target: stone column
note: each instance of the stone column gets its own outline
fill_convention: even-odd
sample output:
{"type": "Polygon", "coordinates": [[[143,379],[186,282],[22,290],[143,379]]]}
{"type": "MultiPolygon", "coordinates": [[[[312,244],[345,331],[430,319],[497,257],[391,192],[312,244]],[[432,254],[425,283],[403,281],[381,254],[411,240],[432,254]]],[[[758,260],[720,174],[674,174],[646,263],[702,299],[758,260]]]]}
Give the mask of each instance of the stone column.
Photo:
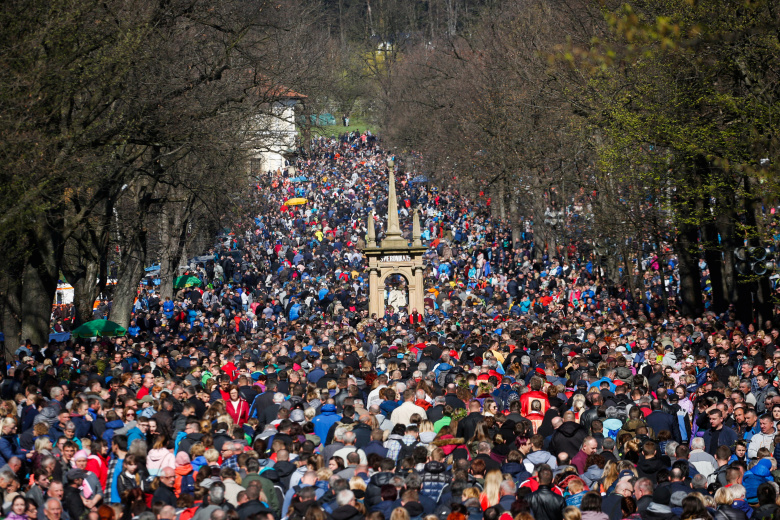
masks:
{"type": "Polygon", "coordinates": [[[410,294],[410,313],[415,307],[419,313],[424,314],[424,297],[423,266],[416,266],[413,268],[414,280],[414,288],[415,286],[414,295],[410,294]]]}
{"type": "Polygon", "coordinates": [[[379,287],[379,273],[377,268],[371,268],[369,272],[369,318],[372,314],[376,314],[379,319],[384,315],[384,305],[383,294],[379,287]]]}

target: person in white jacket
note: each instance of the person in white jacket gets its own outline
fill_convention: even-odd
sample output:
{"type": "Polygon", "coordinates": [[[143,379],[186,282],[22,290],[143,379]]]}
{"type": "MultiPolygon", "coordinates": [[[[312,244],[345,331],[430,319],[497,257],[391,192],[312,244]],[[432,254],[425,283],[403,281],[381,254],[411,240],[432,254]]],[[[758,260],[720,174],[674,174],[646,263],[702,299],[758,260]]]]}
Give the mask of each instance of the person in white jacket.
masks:
{"type": "Polygon", "coordinates": [[[761,431],[753,436],[749,445],[747,454],[748,458],[752,459],[757,457],[757,453],[760,448],[765,447],[771,451],[777,431],[776,431],[772,417],[769,415],[762,415],[759,420],[760,429],[761,431]]]}

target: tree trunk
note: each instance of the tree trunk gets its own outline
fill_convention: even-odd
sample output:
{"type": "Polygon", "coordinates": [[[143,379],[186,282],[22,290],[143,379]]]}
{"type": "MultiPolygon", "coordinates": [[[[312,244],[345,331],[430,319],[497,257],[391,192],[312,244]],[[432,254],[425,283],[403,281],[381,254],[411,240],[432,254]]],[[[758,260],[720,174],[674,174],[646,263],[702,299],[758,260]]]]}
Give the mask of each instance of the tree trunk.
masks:
{"type": "Polygon", "coordinates": [[[509,213],[511,221],[511,230],[514,249],[521,240],[522,236],[522,224],[520,220],[518,197],[517,193],[510,194],[509,213]]]}
{"type": "Polygon", "coordinates": [[[129,326],[130,318],[140,282],[143,277],[146,258],[146,231],[137,231],[131,239],[129,244],[125,250],[116,286],[114,290],[114,296],[110,315],[110,319],[125,328],[129,326]]]}
{"type": "Polygon", "coordinates": [[[71,275],[62,270],[68,281],[74,288],[74,304],[76,312],[74,327],[93,319],[93,306],[96,299],[105,286],[105,270],[103,270],[103,276],[101,276],[101,261],[86,261],[82,270],[77,275],[75,272],[71,275]]]}
{"type": "Polygon", "coordinates": [[[695,251],[697,250],[698,228],[686,222],[684,216],[678,226],[678,231],[675,249],[679,263],[681,310],[681,314],[686,317],[700,317],[703,311],[700,283],[700,275],[697,258],[695,251]]]}
{"type": "Polygon", "coordinates": [[[720,236],[723,258],[722,278],[721,283],[726,304],[732,304],[736,305],[739,301],[735,265],[734,249],[738,246],[735,239],[734,228],[735,217],[733,209],[729,209],[728,212],[719,212],[716,218],[716,222],[717,230],[720,236]]]}
{"type": "Polygon", "coordinates": [[[507,216],[506,199],[506,181],[502,179],[498,190],[498,194],[500,213],[500,217],[502,222],[506,220],[507,216]]]}
{"type": "MultiPolygon", "coordinates": [[[[753,194],[750,179],[746,177],[744,180],[746,195],[744,200],[745,206],[745,223],[748,229],[753,232],[753,236],[750,241],[750,245],[756,247],[764,247],[763,238],[765,236],[761,225],[762,213],[761,202],[758,197],[753,194]]],[[[754,304],[756,324],[761,327],[764,322],[772,319],[773,312],[772,291],[767,274],[762,276],[757,276],[756,285],[756,296],[754,304]]]]}
{"type": "Polygon", "coordinates": [[[107,277],[107,259],[109,243],[109,234],[112,205],[108,210],[99,226],[99,231],[95,231],[91,222],[85,222],[79,230],[74,234],[66,245],[62,261],[61,269],[66,279],[74,287],[74,304],[76,311],[75,321],[74,325],[79,325],[93,319],[93,305],[96,298],[105,288],[107,277]]]}
{"type": "Polygon", "coordinates": [[[2,298],[2,330],[4,334],[5,351],[12,356],[21,343],[21,316],[22,286],[22,269],[12,273],[7,272],[3,274],[2,285],[2,292],[0,295],[2,298]]]}
{"type": "Polygon", "coordinates": [[[23,278],[22,308],[21,319],[21,334],[23,340],[30,339],[33,345],[42,347],[48,343],[52,306],[57,287],[57,270],[41,250],[35,250],[31,255],[30,260],[24,271],[23,278]]]}

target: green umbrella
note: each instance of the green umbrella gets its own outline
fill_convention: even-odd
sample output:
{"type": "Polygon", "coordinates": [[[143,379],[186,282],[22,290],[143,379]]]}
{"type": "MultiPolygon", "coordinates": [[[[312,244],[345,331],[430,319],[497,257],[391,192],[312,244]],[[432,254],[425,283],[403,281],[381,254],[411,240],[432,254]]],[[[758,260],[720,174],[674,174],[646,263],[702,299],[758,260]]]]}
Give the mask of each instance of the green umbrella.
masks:
{"type": "Polygon", "coordinates": [[[174,284],[174,288],[178,289],[180,288],[196,286],[200,286],[202,283],[200,279],[196,276],[189,275],[185,276],[180,276],[175,279],[174,284]]]}
{"type": "Polygon", "coordinates": [[[72,331],[71,332],[71,336],[79,338],[85,338],[105,336],[124,336],[127,332],[125,328],[114,322],[106,320],[94,320],[83,324],[72,331]]]}

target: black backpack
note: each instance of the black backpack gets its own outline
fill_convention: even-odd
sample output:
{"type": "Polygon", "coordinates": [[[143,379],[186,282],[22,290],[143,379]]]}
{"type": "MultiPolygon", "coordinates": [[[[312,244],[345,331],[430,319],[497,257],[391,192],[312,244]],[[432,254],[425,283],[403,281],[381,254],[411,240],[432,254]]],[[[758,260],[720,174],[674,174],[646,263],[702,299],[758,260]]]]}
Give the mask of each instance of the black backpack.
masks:
{"type": "Polygon", "coordinates": [[[399,465],[403,459],[412,456],[416,447],[422,444],[418,439],[410,445],[404,444],[406,443],[401,442],[402,446],[399,452],[397,462],[398,460],[399,465]]]}

